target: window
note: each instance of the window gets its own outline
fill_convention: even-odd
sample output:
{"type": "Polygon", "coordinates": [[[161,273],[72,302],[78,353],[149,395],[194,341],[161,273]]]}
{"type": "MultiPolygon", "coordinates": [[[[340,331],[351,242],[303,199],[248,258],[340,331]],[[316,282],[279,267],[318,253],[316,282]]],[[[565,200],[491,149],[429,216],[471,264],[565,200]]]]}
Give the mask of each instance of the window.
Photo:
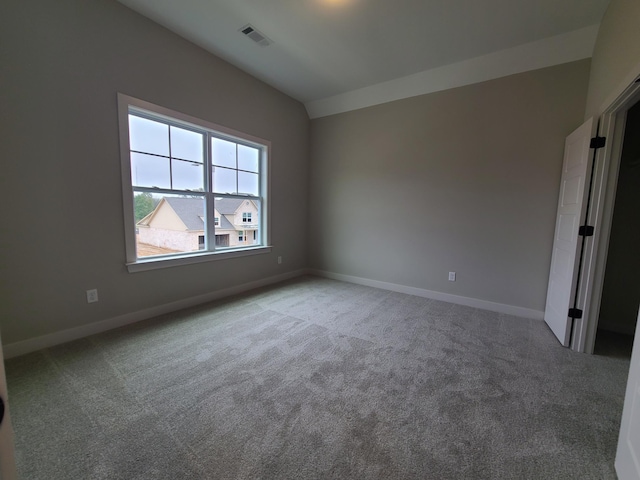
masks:
{"type": "Polygon", "coordinates": [[[119,104],[125,228],[128,268],[132,271],[210,260],[222,256],[236,256],[269,252],[267,232],[266,199],[268,142],[123,95],[119,95],[119,104]],[[238,242],[228,240],[234,229],[234,219],[241,213],[242,223],[251,223],[256,241],[246,246],[247,234],[243,231],[238,234],[238,242]]]}
{"type": "Polygon", "coordinates": [[[230,234],[225,234],[227,235],[215,235],[215,242],[216,246],[227,247],[229,246],[229,240],[230,234]]]}

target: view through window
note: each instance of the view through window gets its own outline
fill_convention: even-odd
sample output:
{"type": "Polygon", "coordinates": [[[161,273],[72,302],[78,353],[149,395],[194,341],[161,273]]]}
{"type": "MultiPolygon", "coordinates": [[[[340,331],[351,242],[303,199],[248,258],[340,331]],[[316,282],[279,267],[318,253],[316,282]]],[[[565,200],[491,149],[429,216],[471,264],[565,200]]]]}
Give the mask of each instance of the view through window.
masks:
{"type": "Polygon", "coordinates": [[[136,258],[193,254],[244,249],[263,245],[262,227],[264,220],[263,204],[266,146],[209,129],[129,106],[128,117],[129,151],[136,258]]]}

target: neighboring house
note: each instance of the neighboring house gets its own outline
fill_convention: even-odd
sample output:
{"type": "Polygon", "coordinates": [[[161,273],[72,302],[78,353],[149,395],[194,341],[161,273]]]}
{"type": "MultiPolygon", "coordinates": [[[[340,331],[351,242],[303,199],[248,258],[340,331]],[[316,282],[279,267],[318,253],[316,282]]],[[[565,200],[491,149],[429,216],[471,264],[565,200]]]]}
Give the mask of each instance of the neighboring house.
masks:
{"type": "MultiPolygon", "coordinates": [[[[204,248],[205,236],[204,206],[202,198],[178,197],[164,197],[158,204],[154,210],[137,223],[138,231],[138,242],[162,248],[185,252],[204,248]]],[[[215,245],[221,247],[233,247],[243,245],[250,245],[259,243],[258,223],[258,208],[253,200],[218,198],[215,201],[214,217],[215,235],[215,245]]]]}
{"type": "Polygon", "coordinates": [[[216,234],[216,246],[228,246],[251,245],[259,243],[258,220],[258,208],[256,204],[253,200],[249,200],[225,198],[216,198],[214,205],[214,222],[216,234]]]}

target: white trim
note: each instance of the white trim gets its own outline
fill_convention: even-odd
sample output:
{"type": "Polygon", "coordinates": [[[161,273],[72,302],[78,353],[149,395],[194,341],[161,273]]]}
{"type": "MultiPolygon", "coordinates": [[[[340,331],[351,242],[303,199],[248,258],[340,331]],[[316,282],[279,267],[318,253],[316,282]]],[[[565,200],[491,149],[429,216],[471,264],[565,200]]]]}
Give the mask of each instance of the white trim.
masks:
{"type": "MultiPolygon", "coordinates": [[[[610,234],[614,212],[619,170],[623,144],[627,110],[640,100],[640,84],[635,82],[640,78],[640,74],[631,78],[629,83],[605,109],[600,119],[601,135],[607,138],[606,147],[598,151],[591,204],[592,208],[588,221],[596,230],[591,242],[587,242],[584,258],[583,274],[580,280],[579,300],[583,306],[583,320],[575,327],[572,349],[586,353],[593,353],[597,332],[609,245],[610,234]]],[[[638,67],[633,71],[640,71],[638,67]]]]}
{"type": "Polygon", "coordinates": [[[543,320],[544,312],[537,310],[504,304],[478,299],[434,291],[397,284],[319,270],[311,269],[308,272],[313,275],[346,282],[412,295],[476,308],[511,315],[537,320],[543,320]]]}
{"type": "MultiPolygon", "coordinates": [[[[265,139],[196,117],[165,107],[118,92],[117,95],[119,106],[122,108],[124,116],[128,115],[129,106],[150,112],[156,116],[165,117],[167,121],[177,120],[183,123],[190,125],[194,128],[211,130],[218,134],[229,137],[230,140],[245,144],[250,143],[254,144],[256,147],[271,146],[271,142],[265,139]]],[[[128,130],[128,121],[125,124],[128,130]]],[[[128,149],[128,143],[124,146],[128,149]]],[[[128,159],[128,151],[125,159],[128,159]]]]}
{"type": "Polygon", "coordinates": [[[128,106],[132,98],[118,92],[117,96],[118,110],[118,121],[120,149],[121,177],[121,185],[123,200],[123,213],[125,240],[126,263],[136,262],[136,257],[135,224],[134,217],[134,195],[131,185],[131,175],[130,152],[129,147],[130,143],[128,121],[128,106]]]}
{"type": "Polygon", "coordinates": [[[142,310],[121,315],[82,326],[64,330],[14,343],[3,346],[5,360],[6,359],[29,353],[93,335],[165,314],[217,300],[265,286],[277,283],[306,274],[306,269],[294,271],[262,279],[196,296],[152,307],[142,310]]]}
{"type": "Polygon", "coordinates": [[[402,99],[481,82],[528,71],[580,60],[591,57],[599,28],[598,24],[567,33],[444,66],[326,98],[305,103],[309,117],[313,119],[363,108],[402,99]]]}
{"type": "MultiPolygon", "coordinates": [[[[270,163],[268,159],[271,151],[271,142],[261,138],[201,119],[117,92],[120,145],[121,174],[125,239],[126,264],[129,272],[143,271],[215,260],[270,252],[270,216],[263,213],[269,210],[270,163]],[[210,250],[184,253],[178,255],[149,258],[137,257],[135,237],[134,204],[134,189],[131,183],[131,171],[129,125],[129,115],[132,108],[137,111],[162,119],[171,124],[178,123],[202,133],[207,139],[212,135],[245,145],[250,145],[260,150],[259,180],[260,184],[259,197],[245,197],[254,200],[260,199],[261,210],[258,218],[260,223],[261,245],[256,248],[242,248],[246,253],[235,250],[231,252],[213,249],[209,243],[210,250]]],[[[204,176],[205,190],[203,194],[210,217],[214,216],[213,199],[217,195],[210,184],[211,176],[209,172],[204,176]]],[[[208,238],[213,240],[215,228],[210,221],[204,221],[208,238]]],[[[206,140],[206,165],[210,169],[211,148],[210,141],[206,140]]],[[[220,195],[232,198],[246,198],[241,195],[220,195]]],[[[166,193],[170,193],[171,189],[161,190],[166,193]]]]}
{"type": "Polygon", "coordinates": [[[271,246],[260,246],[256,247],[249,247],[236,250],[224,251],[219,250],[217,251],[198,253],[192,253],[182,256],[170,257],[166,256],[160,257],[150,257],[141,259],[136,262],[126,264],[129,273],[187,265],[212,261],[270,253],[272,248],[271,246]]]}

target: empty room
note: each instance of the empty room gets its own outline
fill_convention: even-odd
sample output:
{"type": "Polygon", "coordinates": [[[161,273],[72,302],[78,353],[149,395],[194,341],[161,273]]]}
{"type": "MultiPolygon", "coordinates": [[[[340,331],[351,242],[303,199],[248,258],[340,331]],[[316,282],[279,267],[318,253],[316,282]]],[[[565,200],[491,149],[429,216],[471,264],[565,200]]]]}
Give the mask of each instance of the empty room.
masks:
{"type": "Polygon", "coordinates": [[[454,479],[640,479],[640,414],[632,407],[640,398],[640,355],[632,350],[640,296],[633,265],[637,265],[637,181],[640,84],[640,3],[635,0],[444,1],[330,0],[283,1],[227,0],[5,0],[0,3],[0,143],[3,155],[0,249],[0,329],[4,367],[0,379],[0,479],[251,479],[255,478],[454,479]]]}

